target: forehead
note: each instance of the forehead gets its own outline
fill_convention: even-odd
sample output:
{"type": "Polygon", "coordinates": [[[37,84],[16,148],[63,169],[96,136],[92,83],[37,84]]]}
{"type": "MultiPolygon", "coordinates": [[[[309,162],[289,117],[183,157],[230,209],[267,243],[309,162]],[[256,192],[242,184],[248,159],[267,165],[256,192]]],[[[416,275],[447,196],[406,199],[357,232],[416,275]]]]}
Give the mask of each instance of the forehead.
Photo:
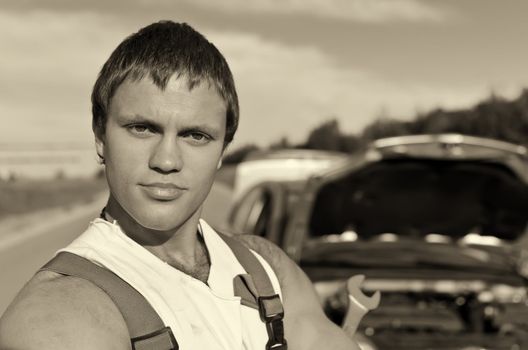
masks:
{"type": "Polygon", "coordinates": [[[138,115],[154,117],[159,116],[169,116],[174,115],[192,117],[209,117],[221,115],[225,118],[226,110],[226,104],[224,100],[220,95],[214,85],[205,79],[191,87],[189,83],[189,79],[185,76],[178,77],[175,73],[168,81],[165,87],[160,87],[148,76],[137,80],[127,79],[119,86],[110,102],[109,111],[109,115],[115,114],[120,115],[138,115]]]}

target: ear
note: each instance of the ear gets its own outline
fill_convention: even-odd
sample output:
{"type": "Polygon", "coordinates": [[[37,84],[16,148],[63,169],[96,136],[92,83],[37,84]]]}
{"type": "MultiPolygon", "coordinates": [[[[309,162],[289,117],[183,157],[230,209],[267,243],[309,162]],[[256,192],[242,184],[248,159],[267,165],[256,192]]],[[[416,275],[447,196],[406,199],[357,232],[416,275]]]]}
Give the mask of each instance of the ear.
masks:
{"type": "Polygon", "coordinates": [[[217,166],[217,170],[221,168],[220,167],[222,166],[222,158],[220,158],[220,159],[217,166]]]}
{"type": "Polygon", "coordinates": [[[98,157],[101,162],[104,163],[104,143],[103,139],[99,136],[96,136],[95,139],[95,146],[98,157]]]}

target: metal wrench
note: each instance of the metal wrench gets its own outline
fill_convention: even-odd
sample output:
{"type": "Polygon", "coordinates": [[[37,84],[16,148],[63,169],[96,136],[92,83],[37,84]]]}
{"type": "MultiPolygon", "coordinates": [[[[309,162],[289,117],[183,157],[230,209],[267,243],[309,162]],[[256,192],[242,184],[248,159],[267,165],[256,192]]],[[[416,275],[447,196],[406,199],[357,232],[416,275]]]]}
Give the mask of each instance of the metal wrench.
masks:
{"type": "Polygon", "coordinates": [[[371,296],[367,296],[361,291],[360,287],[365,278],[365,275],[356,275],[349,278],[347,282],[348,299],[349,303],[347,313],[344,319],[343,328],[347,334],[351,337],[354,335],[361,320],[367,312],[376,308],[379,306],[381,295],[379,291],[377,291],[371,296]]]}

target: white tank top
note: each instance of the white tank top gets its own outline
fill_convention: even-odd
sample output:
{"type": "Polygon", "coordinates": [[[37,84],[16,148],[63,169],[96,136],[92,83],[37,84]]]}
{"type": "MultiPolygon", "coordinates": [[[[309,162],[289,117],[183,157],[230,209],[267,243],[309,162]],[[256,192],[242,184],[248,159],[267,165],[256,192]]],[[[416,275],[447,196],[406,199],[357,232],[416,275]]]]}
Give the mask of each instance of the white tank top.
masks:
{"type": "MultiPolygon", "coordinates": [[[[207,285],[200,281],[168,265],[123,233],[118,224],[108,222],[102,219],[96,219],[90,223],[87,230],[67,247],[59,251],[67,251],[83,257],[112,271],[140,292],[152,306],[166,325],[171,328],[181,350],[264,350],[268,337],[264,324],[260,319],[258,310],[240,305],[240,297],[234,296],[233,277],[246,273],[229,247],[205,221],[200,220],[199,228],[210,256],[211,265],[207,285]]],[[[257,252],[252,251],[262,264],[268,275],[276,292],[280,295],[280,286],[275,274],[267,262],[257,252]]]]}

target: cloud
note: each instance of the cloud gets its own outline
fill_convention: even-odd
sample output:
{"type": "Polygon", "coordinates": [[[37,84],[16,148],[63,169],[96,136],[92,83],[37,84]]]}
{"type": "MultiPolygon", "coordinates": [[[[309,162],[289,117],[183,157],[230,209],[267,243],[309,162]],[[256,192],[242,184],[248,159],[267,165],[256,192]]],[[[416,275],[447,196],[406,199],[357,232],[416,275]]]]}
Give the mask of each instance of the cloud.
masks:
{"type": "MultiPolygon", "coordinates": [[[[296,141],[304,139],[309,131],[328,117],[337,116],[346,131],[358,131],[370,122],[384,109],[391,115],[412,117],[416,109],[425,110],[436,106],[451,107],[464,107],[489,94],[489,87],[476,84],[452,86],[438,86],[433,84],[391,81],[361,67],[344,67],[336,62],[333,57],[315,47],[305,46],[292,47],[254,34],[210,30],[205,33],[224,53],[233,70],[239,94],[242,115],[240,131],[236,136],[237,143],[257,142],[263,146],[284,136],[296,141]]],[[[139,23],[121,23],[118,17],[110,17],[86,12],[76,13],[31,12],[25,13],[0,12],[0,73],[2,80],[0,87],[0,123],[9,131],[2,134],[2,142],[37,141],[92,142],[90,106],[89,96],[98,71],[114,47],[126,36],[140,27],[139,23]]]]}
{"type": "MultiPolygon", "coordinates": [[[[237,144],[256,142],[263,145],[285,136],[296,142],[304,140],[310,129],[331,117],[337,117],[343,129],[348,132],[358,132],[382,113],[402,119],[411,119],[419,111],[426,111],[440,106],[444,108],[460,108],[467,107],[490,94],[489,86],[476,83],[454,86],[443,86],[432,83],[391,81],[368,70],[357,67],[344,67],[338,64],[333,57],[314,47],[292,47],[254,35],[235,33],[211,33],[207,36],[217,45],[227,58],[233,71],[239,93],[241,109],[241,123],[239,132],[236,136],[237,144]]],[[[511,96],[519,91],[516,85],[497,86],[497,94],[507,93],[511,96]]]]}
{"type": "Polygon", "coordinates": [[[88,13],[60,14],[50,12],[35,11],[27,13],[0,12],[0,74],[2,81],[0,88],[0,120],[4,126],[10,125],[10,132],[2,135],[3,142],[31,141],[48,141],[56,139],[69,141],[76,140],[91,141],[90,91],[100,67],[113,48],[125,35],[112,21],[102,16],[88,13]]]}
{"type": "Polygon", "coordinates": [[[191,3],[205,8],[227,12],[246,13],[295,14],[302,14],[326,18],[374,23],[393,21],[428,22],[428,21],[439,22],[446,20],[449,14],[446,10],[426,3],[422,0],[225,0],[221,1],[199,0],[185,0],[191,3]]]}
{"type": "Polygon", "coordinates": [[[216,14],[242,14],[301,15],[306,15],[319,18],[367,23],[402,22],[442,22],[454,16],[452,8],[445,5],[440,6],[424,0],[224,0],[220,1],[210,0],[114,0],[110,2],[99,0],[80,0],[72,2],[66,2],[59,0],[31,0],[27,1],[11,0],[4,0],[0,8],[27,11],[41,9],[62,12],[72,11],[76,12],[87,11],[95,11],[99,13],[128,14],[132,13],[165,15],[176,11],[186,13],[199,9],[216,14]]]}

